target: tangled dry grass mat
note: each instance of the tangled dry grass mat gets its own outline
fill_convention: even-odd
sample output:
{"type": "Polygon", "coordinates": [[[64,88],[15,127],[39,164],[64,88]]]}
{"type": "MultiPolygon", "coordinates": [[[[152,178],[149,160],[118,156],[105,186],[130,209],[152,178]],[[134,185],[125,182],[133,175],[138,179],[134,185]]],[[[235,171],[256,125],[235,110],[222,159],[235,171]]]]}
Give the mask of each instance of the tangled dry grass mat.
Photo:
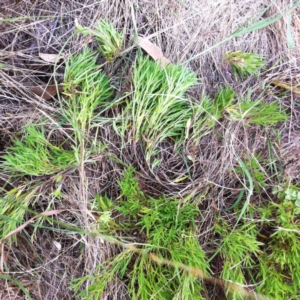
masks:
{"type": "Polygon", "coordinates": [[[0,220],[1,256],[0,299],[244,299],[251,298],[298,299],[300,286],[299,211],[300,202],[299,181],[300,158],[299,127],[299,63],[300,23],[298,1],[156,0],[66,1],[2,0],[0,10],[0,132],[1,187],[0,220]],[[238,68],[244,66],[248,58],[240,53],[255,53],[254,69],[241,75],[238,68]],[[104,19],[113,27],[101,27],[97,37],[97,23],[104,19]],[[151,58],[162,60],[167,68],[163,68],[151,58]],[[263,59],[264,65],[257,66],[257,59],[263,59]],[[105,39],[99,33],[107,32],[109,38],[105,39]]]}

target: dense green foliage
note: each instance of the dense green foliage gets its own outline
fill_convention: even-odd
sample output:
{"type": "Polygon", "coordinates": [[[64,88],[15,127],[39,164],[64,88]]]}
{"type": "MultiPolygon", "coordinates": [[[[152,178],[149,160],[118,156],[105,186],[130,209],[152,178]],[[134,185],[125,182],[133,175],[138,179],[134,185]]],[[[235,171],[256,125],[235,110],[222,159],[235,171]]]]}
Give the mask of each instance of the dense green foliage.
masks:
{"type": "MultiPolygon", "coordinates": [[[[105,197],[97,196],[94,200],[94,207],[98,207],[100,216],[98,221],[99,231],[114,235],[125,235],[125,232],[136,232],[144,240],[137,244],[147,253],[154,253],[159,256],[190,266],[194,266],[208,272],[209,268],[205,254],[197,240],[195,219],[200,213],[195,204],[182,203],[176,199],[167,199],[163,197],[156,199],[144,195],[138,186],[137,180],[134,176],[133,169],[128,169],[120,183],[121,194],[117,203],[113,206],[113,201],[105,197]],[[119,217],[113,219],[113,215],[119,217]]],[[[83,291],[79,294],[82,299],[96,299],[104,292],[107,285],[115,276],[119,276],[122,280],[128,284],[128,290],[133,299],[149,299],[155,296],[161,299],[204,299],[200,292],[204,288],[200,281],[191,275],[176,269],[157,265],[143,255],[138,257],[128,250],[126,250],[99,266],[96,275],[74,280],[72,285],[76,292],[85,280],[91,280],[91,284],[88,291],[83,291]]]]}

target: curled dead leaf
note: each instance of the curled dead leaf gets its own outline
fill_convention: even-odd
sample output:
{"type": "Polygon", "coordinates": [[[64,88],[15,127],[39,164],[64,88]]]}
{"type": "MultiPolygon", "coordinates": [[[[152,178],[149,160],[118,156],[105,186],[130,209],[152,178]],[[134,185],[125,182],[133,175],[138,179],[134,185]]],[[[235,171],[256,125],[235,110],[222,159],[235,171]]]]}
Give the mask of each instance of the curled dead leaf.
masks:
{"type": "Polygon", "coordinates": [[[138,38],[137,42],[139,46],[151,56],[155,61],[158,61],[162,64],[160,65],[164,66],[171,62],[164,56],[162,51],[158,46],[151,42],[146,38],[138,37],[138,38]]]}
{"type": "Polygon", "coordinates": [[[43,53],[39,53],[39,57],[43,60],[50,63],[55,63],[55,62],[60,60],[64,58],[65,57],[61,56],[59,58],[58,54],[51,54],[43,53]]]}
{"type": "Polygon", "coordinates": [[[58,93],[56,92],[61,92],[63,91],[63,87],[60,85],[59,84],[56,88],[56,85],[42,85],[38,86],[32,87],[31,86],[30,91],[37,95],[41,97],[45,100],[49,100],[50,99],[58,93]]]}

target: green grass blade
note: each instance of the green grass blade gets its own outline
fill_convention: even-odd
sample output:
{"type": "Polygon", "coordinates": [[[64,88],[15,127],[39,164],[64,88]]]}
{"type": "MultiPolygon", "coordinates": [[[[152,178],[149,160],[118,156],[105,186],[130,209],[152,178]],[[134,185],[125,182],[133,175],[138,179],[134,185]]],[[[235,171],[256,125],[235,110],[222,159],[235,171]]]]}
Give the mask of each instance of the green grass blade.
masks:
{"type": "Polygon", "coordinates": [[[247,192],[247,196],[246,200],[244,204],[234,227],[235,228],[238,223],[245,213],[250,202],[251,197],[253,194],[254,186],[252,177],[245,164],[240,157],[238,157],[238,161],[243,171],[247,178],[249,183],[249,187],[246,188],[247,192]]]}
{"type": "Polygon", "coordinates": [[[21,282],[16,279],[13,278],[7,275],[0,274],[0,278],[6,280],[11,281],[19,287],[29,300],[33,300],[30,295],[26,289],[22,284],[21,282]]]}
{"type": "MultiPolygon", "coordinates": [[[[282,17],[283,19],[283,14],[279,13],[277,13],[273,15],[267,18],[268,19],[261,20],[245,28],[240,27],[240,28],[233,32],[230,36],[210,47],[201,52],[194,56],[184,62],[185,64],[189,62],[194,60],[200,56],[208,52],[226,42],[232,39],[243,35],[250,32],[265,28],[275,23],[281,19],[282,17]]],[[[298,6],[300,5],[300,1],[297,1],[292,7],[288,9],[288,13],[289,12],[294,9],[298,6]]],[[[264,12],[266,11],[265,9],[264,12]]]]}

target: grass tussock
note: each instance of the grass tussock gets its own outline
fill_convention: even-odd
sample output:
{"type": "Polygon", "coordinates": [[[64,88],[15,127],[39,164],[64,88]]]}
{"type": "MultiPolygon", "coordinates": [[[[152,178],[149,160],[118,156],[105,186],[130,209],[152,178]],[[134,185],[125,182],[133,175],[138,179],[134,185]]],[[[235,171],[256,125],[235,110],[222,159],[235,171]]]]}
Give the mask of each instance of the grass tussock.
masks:
{"type": "Polygon", "coordinates": [[[149,152],[149,158],[156,149],[160,143],[169,138],[171,138],[177,146],[183,143],[186,125],[188,120],[191,116],[192,111],[187,99],[184,96],[188,89],[192,87],[197,81],[195,74],[179,65],[169,65],[164,69],[158,64],[152,61],[147,57],[140,56],[136,61],[133,71],[133,77],[132,81],[134,90],[132,97],[128,100],[125,114],[127,115],[127,123],[122,126],[128,128],[132,128],[133,137],[135,142],[142,140],[146,141],[146,148],[149,152]]]}
{"type": "MultiPolygon", "coordinates": [[[[296,299],[299,295],[300,225],[299,221],[300,193],[298,177],[286,171],[292,164],[294,172],[300,166],[292,157],[298,141],[286,142],[297,131],[298,99],[291,91],[280,91],[265,79],[281,73],[289,62],[286,56],[275,57],[274,48],[279,39],[270,38],[269,31],[281,33],[282,15],[258,3],[239,11],[238,19],[234,8],[225,23],[231,22],[233,30],[218,40],[219,32],[207,18],[222,19],[222,15],[230,6],[194,3],[192,9],[187,3],[158,1],[155,7],[135,3],[111,1],[109,10],[103,3],[66,4],[59,18],[52,14],[39,18],[41,8],[30,2],[32,6],[13,7],[22,17],[8,18],[13,10],[6,3],[0,21],[3,33],[0,38],[4,50],[0,54],[1,105],[0,156],[1,183],[0,208],[1,272],[8,288],[3,297],[19,288],[15,295],[35,299],[97,299],[109,297],[113,299],[296,299]],[[152,39],[172,61],[184,63],[162,65],[154,61],[135,44],[136,35],[147,36],[155,32],[152,39]],[[198,8],[197,19],[215,29],[208,39],[201,30],[181,34],[192,27],[198,8]],[[58,86],[49,99],[33,93],[37,85],[47,90],[47,85],[58,86]],[[38,53],[61,53],[64,60],[46,61],[38,53]],[[268,44],[272,40],[272,47],[256,47],[264,41],[268,44]],[[248,22],[236,23],[239,18],[246,18],[248,22]],[[251,12],[261,11],[256,19],[251,12]]],[[[282,7],[289,45],[294,45],[293,26],[298,23],[292,7],[282,7]]],[[[56,11],[50,2],[41,5],[48,12],[56,11]]],[[[238,4],[243,8],[246,2],[238,4]]]]}

